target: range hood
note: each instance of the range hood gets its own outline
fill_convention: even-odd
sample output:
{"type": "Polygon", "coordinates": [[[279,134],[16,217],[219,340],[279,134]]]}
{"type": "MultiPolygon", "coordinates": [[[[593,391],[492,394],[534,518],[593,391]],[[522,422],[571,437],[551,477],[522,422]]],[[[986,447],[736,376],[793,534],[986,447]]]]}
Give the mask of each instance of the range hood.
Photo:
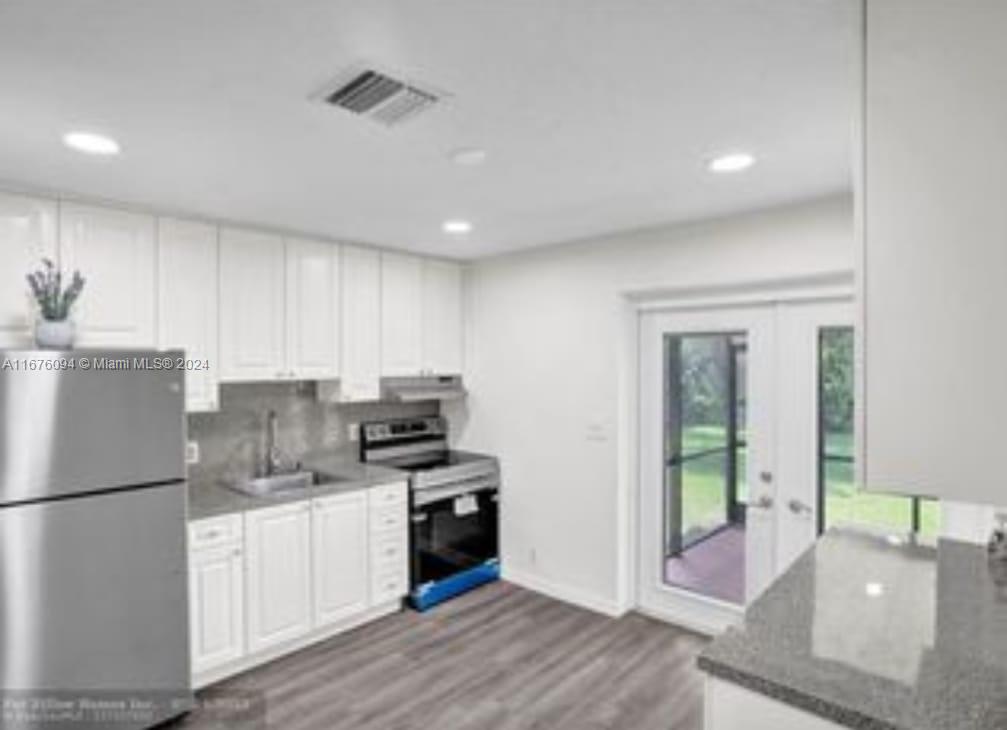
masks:
{"type": "Polygon", "coordinates": [[[466,397],[466,392],[460,375],[429,375],[427,376],[392,377],[381,378],[381,388],[382,400],[399,402],[438,401],[455,400],[466,397]]]}

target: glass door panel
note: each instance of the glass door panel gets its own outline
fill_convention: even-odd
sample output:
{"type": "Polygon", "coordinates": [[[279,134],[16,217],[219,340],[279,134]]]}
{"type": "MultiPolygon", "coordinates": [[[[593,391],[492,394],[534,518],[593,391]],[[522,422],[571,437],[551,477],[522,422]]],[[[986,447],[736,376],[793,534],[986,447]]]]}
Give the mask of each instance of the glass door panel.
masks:
{"type": "Polygon", "coordinates": [[[666,580],[667,584],[738,604],[745,602],[745,545],[744,532],[746,483],[744,427],[746,335],[742,333],[665,334],[664,336],[664,374],[666,467],[664,492],[666,580]]]}
{"type": "Polygon", "coordinates": [[[640,476],[638,578],[640,607],[657,615],[702,630],[718,631],[736,620],[747,601],[759,592],[773,575],[774,545],[772,464],[774,431],[772,411],[775,330],[772,306],[745,307],[646,313],[641,317],[640,384],[640,476]]]}

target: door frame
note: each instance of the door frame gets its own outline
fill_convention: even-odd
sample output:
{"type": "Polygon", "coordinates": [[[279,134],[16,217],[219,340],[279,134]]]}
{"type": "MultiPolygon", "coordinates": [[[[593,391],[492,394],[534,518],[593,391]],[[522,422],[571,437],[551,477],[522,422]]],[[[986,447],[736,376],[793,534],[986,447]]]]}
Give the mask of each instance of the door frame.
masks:
{"type": "Polygon", "coordinates": [[[855,275],[851,269],[837,269],[804,276],[716,283],[692,286],[628,290],[621,294],[622,335],[619,344],[618,480],[619,486],[616,505],[619,554],[617,558],[618,580],[616,601],[610,613],[616,615],[633,610],[709,635],[717,634],[739,619],[744,610],[710,599],[696,597],[694,610],[674,617],[645,609],[640,605],[638,544],[640,539],[638,514],[642,484],[640,469],[640,385],[642,318],[645,313],[653,311],[683,311],[789,302],[855,298],[855,275]]]}

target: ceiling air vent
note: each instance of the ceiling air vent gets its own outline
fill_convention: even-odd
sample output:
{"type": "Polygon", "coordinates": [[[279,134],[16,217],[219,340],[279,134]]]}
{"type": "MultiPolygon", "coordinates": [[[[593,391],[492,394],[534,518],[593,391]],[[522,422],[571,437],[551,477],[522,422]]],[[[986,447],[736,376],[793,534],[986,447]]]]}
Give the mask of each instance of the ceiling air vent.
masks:
{"type": "Polygon", "coordinates": [[[329,104],[372,119],[387,126],[393,126],[414,117],[439,102],[443,95],[432,91],[419,88],[415,85],[392,77],[372,69],[368,69],[358,73],[334,91],[326,95],[325,99],[329,104]]]}

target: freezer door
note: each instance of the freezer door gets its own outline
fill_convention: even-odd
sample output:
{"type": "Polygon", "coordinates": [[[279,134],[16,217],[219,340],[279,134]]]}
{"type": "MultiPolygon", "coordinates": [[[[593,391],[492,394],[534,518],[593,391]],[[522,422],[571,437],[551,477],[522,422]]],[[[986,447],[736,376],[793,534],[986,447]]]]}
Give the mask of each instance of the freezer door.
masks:
{"type": "Polygon", "coordinates": [[[1,351],[0,359],[0,504],[184,478],[184,372],[176,369],[165,370],[143,369],[142,362],[154,365],[154,358],[181,357],[181,352],[121,351],[81,351],[70,352],[1,351]],[[79,365],[85,357],[90,368],[79,365]]]}
{"type": "Polygon", "coordinates": [[[184,709],[190,686],[185,537],[185,483],[174,484],[0,508],[0,728],[67,728],[67,723],[47,722],[35,714],[32,722],[18,725],[10,708],[18,708],[28,698],[75,703],[82,697],[113,702],[137,698],[154,706],[136,716],[99,718],[85,714],[73,728],[147,728],[184,709]]]}

